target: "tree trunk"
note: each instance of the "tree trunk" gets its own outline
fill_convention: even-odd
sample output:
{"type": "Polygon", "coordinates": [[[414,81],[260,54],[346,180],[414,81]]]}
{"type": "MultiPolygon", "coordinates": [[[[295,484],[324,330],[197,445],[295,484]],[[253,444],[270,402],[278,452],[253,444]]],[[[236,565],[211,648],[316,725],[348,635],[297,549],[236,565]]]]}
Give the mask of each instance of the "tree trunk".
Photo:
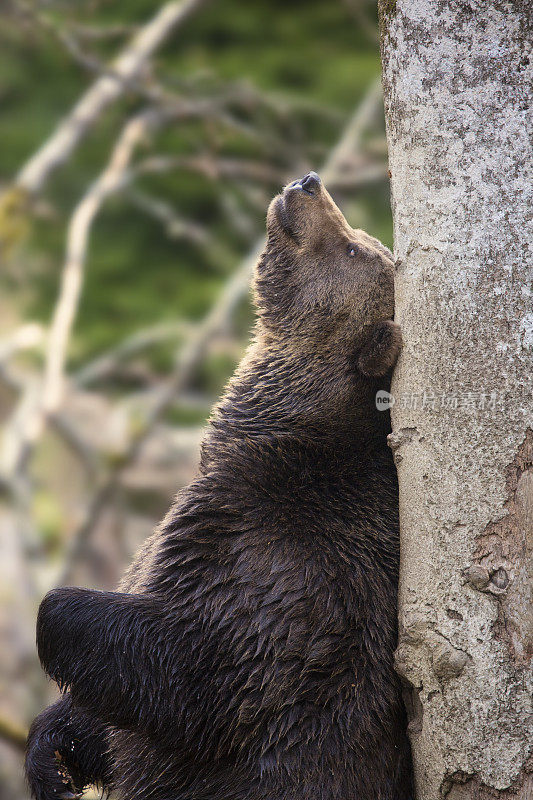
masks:
{"type": "Polygon", "coordinates": [[[397,667],[405,682],[418,800],[510,798],[533,798],[532,720],[533,444],[532,374],[533,321],[531,291],[532,194],[530,133],[532,72],[528,54],[529,0],[463,0],[380,0],[383,71],[397,259],[396,306],[405,344],[393,382],[393,433],[390,437],[399,472],[401,541],[400,628],[397,667]]]}

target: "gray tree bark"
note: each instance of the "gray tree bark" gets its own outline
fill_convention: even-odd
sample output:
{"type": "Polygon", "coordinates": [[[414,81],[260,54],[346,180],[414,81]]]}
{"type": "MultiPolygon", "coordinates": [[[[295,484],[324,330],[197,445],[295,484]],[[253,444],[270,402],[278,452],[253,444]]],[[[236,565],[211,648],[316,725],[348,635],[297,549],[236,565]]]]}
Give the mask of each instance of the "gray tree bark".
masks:
{"type": "Polygon", "coordinates": [[[390,438],[399,473],[401,545],[400,628],[397,668],[405,682],[418,800],[487,800],[491,798],[533,798],[532,717],[533,585],[533,368],[531,110],[531,5],[525,0],[380,0],[381,44],[397,261],[396,306],[405,344],[393,381],[393,433],[390,438]]]}

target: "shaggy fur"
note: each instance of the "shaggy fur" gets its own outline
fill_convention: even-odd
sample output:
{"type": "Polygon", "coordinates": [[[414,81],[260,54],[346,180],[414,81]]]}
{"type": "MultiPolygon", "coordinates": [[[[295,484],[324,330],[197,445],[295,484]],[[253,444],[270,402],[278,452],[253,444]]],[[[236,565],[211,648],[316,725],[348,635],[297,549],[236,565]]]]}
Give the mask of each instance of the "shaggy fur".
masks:
{"type": "Polygon", "coordinates": [[[385,441],[390,420],[374,406],[375,391],[388,388],[388,374],[400,347],[399,329],[390,320],[393,314],[393,266],[391,253],[373,238],[350,227],[314,173],[288,186],[272,203],[267,216],[268,242],[256,270],[255,287],[259,316],[254,341],[215,412],[203,445],[199,476],[178,497],[159,529],[145,544],[116,593],[64,588],[49,593],[40,607],[37,631],[39,654],[45,670],[68,693],[35,721],[28,742],[27,774],[35,800],[68,797],[91,782],[115,789],[120,800],[408,800],[411,785],[409,752],[398,680],[393,670],[398,562],[398,502],[395,470],[385,441]]]}

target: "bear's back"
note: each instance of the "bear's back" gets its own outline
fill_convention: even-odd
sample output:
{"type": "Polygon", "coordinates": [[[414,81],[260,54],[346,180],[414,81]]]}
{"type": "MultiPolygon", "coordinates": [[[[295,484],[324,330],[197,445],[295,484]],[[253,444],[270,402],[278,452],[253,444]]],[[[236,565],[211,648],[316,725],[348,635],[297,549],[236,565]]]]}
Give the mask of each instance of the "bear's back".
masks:
{"type": "MultiPolygon", "coordinates": [[[[229,762],[236,769],[249,762],[262,772],[290,770],[295,775],[294,758],[307,773],[317,752],[334,754],[337,760],[358,749],[362,729],[369,738],[369,721],[378,718],[384,691],[390,704],[396,703],[397,686],[392,676],[398,548],[396,481],[392,459],[384,446],[366,454],[363,461],[346,447],[327,458],[322,447],[318,453],[299,452],[297,469],[293,447],[288,454],[270,447],[267,459],[253,446],[249,456],[255,467],[253,473],[242,454],[232,464],[217,462],[182,493],[160,529],[140,553],[125,586],[128,591],[154,592],[167,599],[168,623],[181,642],[177,653],[158,653],[165,670],[173,670],[172,686],[182,700],[180,718],[172,720],[174,755],[157,754],[157,762],[177,758],[172,770],[177,782],[201,768],[201,762],[229,762]],[[379,693],[372,688],[381,682],[379,693]]],[[[123,773],[131,744],[118,737],[117,759],[123,773]]],[[[390,733],[375,729],[376,739],[390,733]]]]}

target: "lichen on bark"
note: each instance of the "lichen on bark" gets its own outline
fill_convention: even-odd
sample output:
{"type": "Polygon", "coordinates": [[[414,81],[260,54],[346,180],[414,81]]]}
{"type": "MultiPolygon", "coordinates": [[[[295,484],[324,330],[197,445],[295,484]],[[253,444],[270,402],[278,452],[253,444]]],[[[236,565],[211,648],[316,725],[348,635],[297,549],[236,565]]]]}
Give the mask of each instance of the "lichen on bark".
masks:
{"type": "Polygon", "coordinates": [[[533,787],[530,763],[533,680],[531,670],[531,542],[533,537],[532,406],[533,351],[531,207],[532,203],[530,120],[533,78],[528,33],[532,13],[525,3],[471,0],[397,0],[391,15],[386,2],[381,3],[383,77],[397,262],[396,279],[396,318],[402,327],[405,346],[393,379],[392,445],[399,474],[401,535],[400,636],[396,662],[405,684],[419,800],[530,797],[533,787]]]}

